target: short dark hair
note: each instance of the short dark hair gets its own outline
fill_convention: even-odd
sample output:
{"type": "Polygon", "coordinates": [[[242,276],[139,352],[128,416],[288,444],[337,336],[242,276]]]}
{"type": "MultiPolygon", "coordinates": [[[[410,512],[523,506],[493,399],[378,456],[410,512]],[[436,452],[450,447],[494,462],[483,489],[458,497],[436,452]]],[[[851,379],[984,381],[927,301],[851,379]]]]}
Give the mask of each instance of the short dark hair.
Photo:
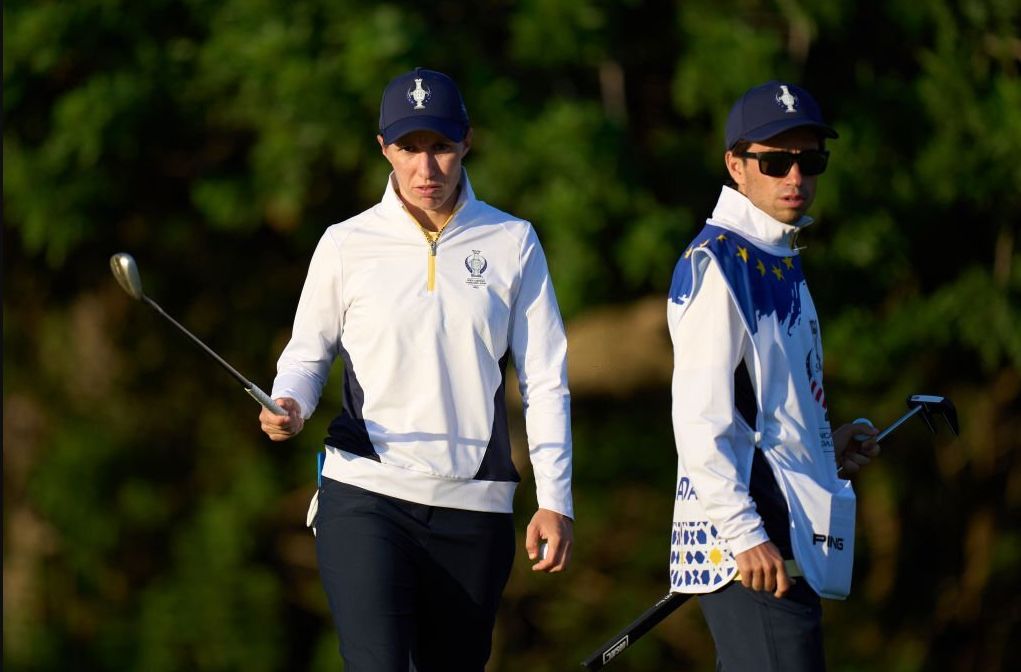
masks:
{"type": "MultiPolygon", "coordinates": [[[[752,143],[750,141],[740,140],[729,150],[731,152],[736,156],[740,157],[748,150],[752,143]]],[[[737,185],[731,176],[729,170],[726,172],[725,185],[727,186],[736,189],[737,185]]]]}
{"type": "Polygon", "coordinates": [[[746,140],[740,140],[732,147],[730,151],[739,156],[746,152],[748,150],[752,143],[746,140]]]}

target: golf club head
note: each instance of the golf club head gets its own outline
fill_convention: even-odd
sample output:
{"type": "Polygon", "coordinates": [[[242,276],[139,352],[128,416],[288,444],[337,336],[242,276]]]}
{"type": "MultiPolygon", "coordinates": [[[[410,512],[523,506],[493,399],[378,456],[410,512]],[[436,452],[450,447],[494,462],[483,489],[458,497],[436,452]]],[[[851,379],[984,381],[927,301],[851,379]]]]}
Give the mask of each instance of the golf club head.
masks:
{"type": "Polygon", "coordinates": [[[110,260],[110,264],[113,275],[123,290],[133,298],[137,300],[142,300],[143,296],[142,285],[135,261],[131,255],[126,253],[117,253],[112,256],[110,260]]]}
{"type": "Polygon", "coordinates": [[[936,429],[933,419],[934,414],[943,417],[954,435],[959,435],[959,427],[956,409],[952,402],[946,397],[931,395],[918,394],[907,397],[906,404],[911,409],[919,408],[922,417],[931,431],[935,433],[936,429]]]}

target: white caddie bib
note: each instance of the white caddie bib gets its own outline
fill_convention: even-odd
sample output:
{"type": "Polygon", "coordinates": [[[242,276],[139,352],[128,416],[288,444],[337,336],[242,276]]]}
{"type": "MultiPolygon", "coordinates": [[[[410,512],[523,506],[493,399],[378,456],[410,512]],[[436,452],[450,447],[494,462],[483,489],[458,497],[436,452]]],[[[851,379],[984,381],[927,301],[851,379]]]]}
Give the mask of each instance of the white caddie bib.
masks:
{"type": "MultiPolygon", "coordinates": [[[[750,337],[758,377],[755,392],[758,409],[754,438],[749,437],[737,457],[739,470],[746,480],[750,475],[752,450],[761,448],[787,501],[793,554],[810,586],[823,598],[842,599],[849,595],[854,556],[855,494],[850,483],[837,477],[833,446],[822,382],[822,351],[818,319],[796,255],[780,257],[763,250],[733,231],[708,223],[676,266],[670,299],[683,306],[695,295],[706,266],[712,262],[720,269],[750,337]]],[[[708,593],[733,579],[737,567],[726,540],[721,538],[699,503],[697,489],[679,463],[670,554],[671,587],[675,592],[708,593]]]]}

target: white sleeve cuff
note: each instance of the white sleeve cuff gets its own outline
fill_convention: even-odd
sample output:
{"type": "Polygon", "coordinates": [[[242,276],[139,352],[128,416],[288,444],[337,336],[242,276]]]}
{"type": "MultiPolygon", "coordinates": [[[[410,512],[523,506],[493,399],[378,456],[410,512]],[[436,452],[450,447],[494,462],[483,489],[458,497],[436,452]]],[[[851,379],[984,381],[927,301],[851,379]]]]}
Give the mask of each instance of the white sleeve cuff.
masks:
{"type": "Polygon", "coordinates": [[[728,539],[727,541],[732,553],[736,555],[770,540],[763,527],[761,526],[752,532],[740,536],[733,539],[728,539]]]}

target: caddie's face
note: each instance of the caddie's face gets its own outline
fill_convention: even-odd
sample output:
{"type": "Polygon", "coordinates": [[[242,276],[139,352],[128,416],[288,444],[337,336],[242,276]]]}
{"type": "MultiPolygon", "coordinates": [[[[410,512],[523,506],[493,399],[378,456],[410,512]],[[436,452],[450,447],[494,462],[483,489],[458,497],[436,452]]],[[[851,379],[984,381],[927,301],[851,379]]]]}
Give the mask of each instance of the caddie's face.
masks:
{"type": "MultiPolygon", "coordinates": [[[[753,158],[742,158],[729,151],[724,155],[728,170],[738,189],[758,208],[777,220],[789,224],[797,222],[807,211],[814,200],[818,175],[803,175],[799,165],[795,162],[785,176],[773,177],[762,173],[757,160],[753,158]]],[[[774,151],[787,151],[796,153],[808,150],[821,149],[821,144],[816,132],[808,128],[802,127],[792,129],[759,143],[752,143],[747,151],[751,153],[774,151]]]]}
{"type": "Polygon", "coordinates": [[[448,216],[456,203],[457,188],[461,177],[462,160],[469,150],[471,142],[471,129],[461,142],[455,142],[440,134],[430,131],[416,131],[403,136],[393,143],[385,145],[381,136],[377,136],[382,152],[392,166],[400,195],[406,204],[430,213],[448,216]]]}

